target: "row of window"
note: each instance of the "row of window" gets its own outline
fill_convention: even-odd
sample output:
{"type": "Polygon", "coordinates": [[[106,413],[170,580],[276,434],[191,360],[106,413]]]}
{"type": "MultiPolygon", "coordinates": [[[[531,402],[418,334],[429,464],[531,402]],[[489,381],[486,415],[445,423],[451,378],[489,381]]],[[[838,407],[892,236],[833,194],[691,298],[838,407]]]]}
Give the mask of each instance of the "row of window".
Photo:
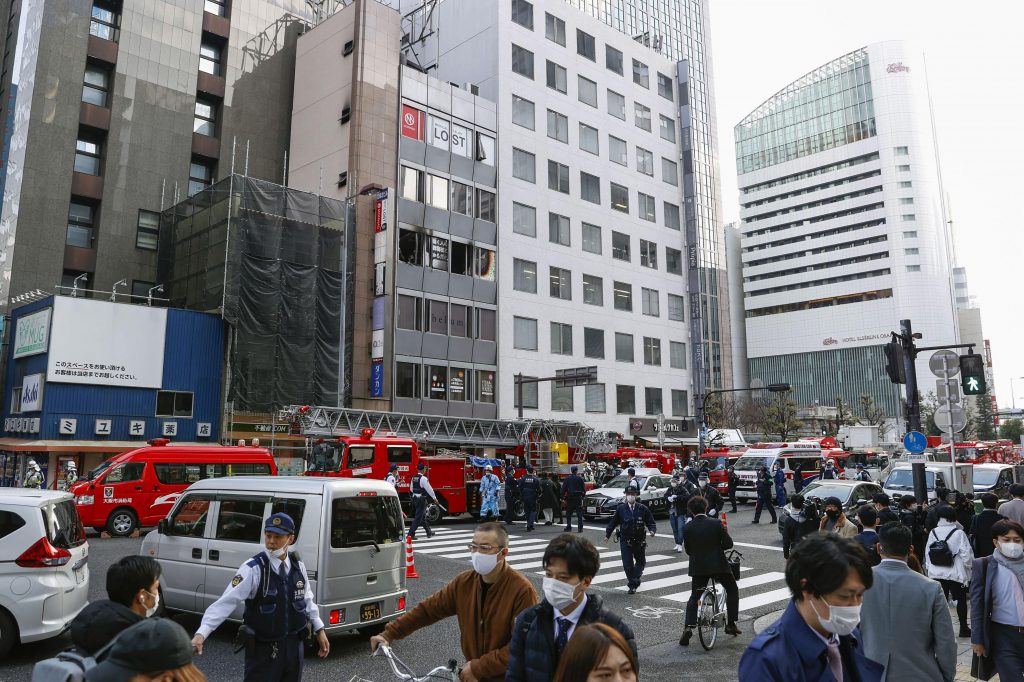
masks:
{"type": "MultiPolygon", "coordinates": [[[[886,218],[860,222],[816,232],[778,240],[744,248],[743,252],[751,252],[789,245],[795,243],[833,237],[837,235],[867,229],[886,224],[886,218]]],[[[771,261],[771,258],[764,261],[757,261],[758,263],[771,261]]]]}
{"type": "Polygon", "coordinates": [[[893,294],[893,289],[883,289],[841,296],[831,297],[778,305],[761,308],[746,308],[745,317],[749,318],[836,306],[892,298],[893,294]]]}
{"type": "Polygon", "coordinates": [[[400,186],[400,196],[405,199],[422,203],[441,209],[491,222],[496,222],[496,196],[494,192],[480,188],[475,188],[469,185],[437,175],[432,174],[404,165],[401,169],[400,186]]]}
{"type": "Polygon", "coordinates": [[[427,364],[423,365],[405,362],[396,362],[395,387],[396,397],[401,398],[427,399],[454,402],[462,402],[473,401],[491,404],[495,403],[496,374],[494,370],[475,370],[463,367],[427,364]]]}
{"type": "MultiPolygon", "coordinates": [[[[563,47],[566,47],[566,25],[564,20],[545,11],[545,38],[563,47]]],[[[512,0],[511,14],[513,22],[531,31],[533,30],[533,3],[526,0],[512,0]]],[[[577,28],[576,33],[576,46],[577,54],[593,62],[597,61],[596,40],[594,36],[577,28]]],[[[624,54],[619,50],[606,43],[605,48],[605,65],[607,69],[619,75],[623,75],[624,54]]],[[[650,77],[648,65],[634,58],[632,62],[632,81],[644,88],[650,88],[650,77]]],[[[659,95],[670,101],[674,101],[672,77],[658,72],[657,77],[657,86],[659,95]]]]}
{"type": "Polygon", "coordinates": [[[823,174],[830,173],[835,171],[873,161],[877,161],[880,157],[878,151],[873,153],[820,167],[757,184],[741,187],[743,194],[757,192],[775,187],[800,181],[823,174]]]}
{"type": "Polygon", "coordinates": [[[487,341],[496,341],[496,314],[494,309],[482,308],[440,300],[400,294],[397,297],[397,327],[401,329],[487,341]]]}
{"type": "MultiPolygon", "coordinates": [[[[72,198],[69,207],[66,234],[66,245],[82,248],[92,248],[97,224],[97,206],[78,198],[72,198]]],[[[159,227],[159,213],[140,209],[138,213],[136,236],[136,248],[147,250],[156,250],[158,245],[159,227]]]]}
{"type": "Polygon", "coordinates": [[[851,199],[859,198],[883,192],[883,188],[880,184],[875,186],[840,194],[827,195],[816,200],[790,206],[777,210],[744,217],[744,223],[750,223],[767,220],[791,213],[829,205],[851,199]]]}
{"type": "MultiPolygon", "coordinates": [[[[536,183],[536,159],[534,153],[518,148],[513,148],[513,177],[532,183],[536,183]]],[[[592,203],[600,204],[600,179],[592,174],[580,172],[581,198],[592,203]]],[[[650,151],[636,146],[636,171],[653,178],[655,171],[654,154],[650,151]]],[[[569,193],[568,166],[558,164],[557,168],[559,172],[564,172],[564,177],[553,178],[552,172],[554,161],[548,161],[549,189],[569,193]]],[[[580,148],[598,155],[597,130],[581,123],[580,148]]],[[[678,163],[661,156],[661,180],[672,186],[678,186],[678,163]]],[[[613,163],[627,165],[626,142],[609,135],[613,163]]],[[[561,125],[555,133],[561,137],[561,125]]]]}
{"type": "MultiPolygon", "coordinates": [[[[536,106],[534,102],[524,97],[514,94],[512,100],[512,120],[515,125],[531,130],[536,130],[536,106]]],[[[547,109],[547,137],[568,144],[568,116],[552,109],[547,109]]],[[[597,129],[580,121],[579,127],[579,148],[594,154],[599,154],[597,129]]],[[[579,75],[578,80],[579,100],[597,109],[597,98],[596,83],[579,75]]],[[[625,97],[611,90],[607,90],[607,107],[610,114],[622,120],[626,118],[625,97]]],[[[611,160],[621,165],[627,165],[626,141],[609,134],[609,147],[611,160]]],[[[651,133],[651,109],[637,101],[634,105],[634,122],[639,127],[651,133]]],[[[676,139],[675,121],[669,117],[659,114],[659,137],[668,142],[675,143],[676,139]]]]}
{"type": "Polygon", "coordinates": [[[816,271],[842,267],[890,257],[888,251],[882,251],[848,258],[816,263],[808,266],[784,269],[744,278],[744,282],[753,282],[782,277],[804,274],[816,271]]]}
{"type": "MultiPolygon", "coordinates": [[[[584,385],[584,411],[588,413],[606,413],[606,385],[602,383],[584,385]]],[[[617,384],[615,388],[615,412],[624,415],[636,416],[636,386],[617,384]]],[[[557,387],[551,383],[551,412],[574,412],[574,389],[570,387],[557,387]]],[[[660,387],[644,387],[644,414],[654,416],[663,413],[663,399],[664,389],[660,387]]],[[[670,389],[671,416],[688,416],[688,394],[686,390],[670,389]]],[[[522,387],[522,401],[524,409],[539,409],[539,383],[524,383],[522,387]]],[[[514,397],[514,407],[519,408],[519,395],[514,397]]]]}
{"type": "MultiPolygon", "coordinates": [[[[512,219],[514,232],[527,237],[537,237],[537,208],[514,201],[512,219]]],[[[571,246],[571,221],[569,217],[549,212],[549,241],[566,246],[571,246]]],[[[602,227],[581,221],[582,240],[582,250],[599,255],[603,253],[602,227]]],[[[613,231],[613,257],[622,260],[630,261],[629,236],[613,231]]],[[[663,201],[663,214],[666,226],[675,230],[680,230],[679,206],[663,201]]],[[[675,249],[666,249],[667,262],[672,263],[675,256],[671,252],[675,249]]],[[[648,264],[649,268],[657,265],[648,264]]]]}
{"type": "Polygon", "coordinates": [[[398,257],[400,262],[490,281],[495,279],[496,260],[494,250],[441,236],[428,235],[414,230],[400,229],[398,241],[398,257]]]}
{"type": "Polygon", "coordinates": [[[749,291],[745,292],[746,297],[758,296],[791,291],[799,289],[824,286],[844,282],[860,279],[884,276],[891,274],[891,268],[883,268],[875,270],[860,272],[839,276],[797,283],[789,285],[749,291]]]}
{"type": "MultiPolygon", "coordinates": [[[[513,335],[513,347],[519,350],[538,351],[538,323],[537,319],[517,316],[514,318],[513,335]]],[[[550,322],[550,353],[560,355],[573,355],[573,326],[567,323],[550,322]]],[[[601,359],[606,358],[605,345],[605,329],[584,327],[584,358],[601,359]]],[[[635,363],[634,348],[634,335],[615,332],[614,337],[614,359],[619,362],[635,363]]],[[[661,339],[653,337],[642,337],[643,351],[643,364],[651,366],[662,366],[662,346],[661,339]]],[[[669,366],[674,369],[687,369],[686,344],[682,342],[669,341],[669,366]]]]}
{"type": "MultiPolygon", "coordinates": [[[[781,201],[800,196],[838,187],[863,180],[881,176],[881,169],[874,170],[845,177],[832,181],[816,185],[809,186],[804,188],[781,194],[773,195],[758,201],[742,204],[741,207],[745,209],[781,201]]],[[[904,185],[900,184],[901,189],[904,185]]]]}
{"type": "MultiPolygon", "coordinates": [[[[750,268],[795,259],[869,245],[888,241],[888,235],[882,234],[873,237],[833,244],[819,248],[797,251],[774,257],[748,261],[743,266],[750,268]]],[[[908,233],[904,233],[905,238],[908,233]]]]}
{"type": "MultiPolygon", "coordinates": [[[[513,262],[513,288],[524,293],[537,293],[537,266],[534,262],[516,258],[513,262]]],[[[562,300],[572,300],[572,273],[568,269],[553,266],[549,268],[549,296],[562,300]]],[[[583,274],[582,278],[583,304],[604,307],[603,278],[593,275],[583,274]]],[[[633,284],[613,280],[612,297],[614,309],[626,312],[633,312],[633,284]]],[[[658,290],[641,287],[641,312],[646,316],[660,317],[660,294],[658,290]]],[[[668,319],[672,321],[685,321],[684,297],[676,294],[668,294],[668,319]]]]}
{"type": "MultiPolygon", "coordinates": [[[[549,212],[549,242],[565,246],[571,246],[570,217],[549,212]]],[[[582,222],[582,247],[584,251],[600,255],[603,251],[602,227],[582,222]]],[[[630,235],[612,230],[611,235],[612,258],[631,263],[631,240],[630,235]]],[[[640,238],[639,243],[640,266],[658,270],[658,245],[654,242],[640,238]]],[[[665,246],[665,268],[668,273],[682,275],[682,254],[681,250],[665,246]]],[[[514,203],[514,208],[522,205],[514,203]]]]}
{"type": "MultiPolygon", "coordinates": [[[[809,224],[834,220],[884,208],[884,202],[876,202],[842,210],[785,223],[779,224],[773,227],[753,231],[749,233],[745,232],[745,236],[750,237],[759,236],[783,231],[809,224]]],[[[786,243],[784,241],[775,243],[786,243]]],[[[803,239],[802,236],[796,239],[803,239]]]]}

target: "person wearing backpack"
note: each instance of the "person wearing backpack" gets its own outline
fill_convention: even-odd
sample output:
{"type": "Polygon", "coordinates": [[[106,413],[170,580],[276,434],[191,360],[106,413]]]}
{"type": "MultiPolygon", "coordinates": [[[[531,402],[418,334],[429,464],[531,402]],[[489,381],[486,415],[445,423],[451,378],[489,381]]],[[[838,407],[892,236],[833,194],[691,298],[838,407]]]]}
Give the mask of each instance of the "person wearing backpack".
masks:
{"type": "Polygon", "coordinates": [[[880,564],[881,558],[876,548],[878,541],[878,536],[876,530],[878,519],[877,511],[870,505],[865,505],[858,509],[856,516],[864,530],[851,538],[863,545],[867,552],[871,565],[876,566],[880,564]]]}
{"type": "Polygon", "coordinates": [[[940,583],[946,596],[955,600],[959,624],[959,637],[971,637],[971,631],[968,625],[968,598],[966,589],[971,580],[971,568],[974,557],[969,538],[957,523],[955,510],[948,505],[937,510],[937,525],[926,537],[927,546],[924,552],[926,575],[940,583]]]}

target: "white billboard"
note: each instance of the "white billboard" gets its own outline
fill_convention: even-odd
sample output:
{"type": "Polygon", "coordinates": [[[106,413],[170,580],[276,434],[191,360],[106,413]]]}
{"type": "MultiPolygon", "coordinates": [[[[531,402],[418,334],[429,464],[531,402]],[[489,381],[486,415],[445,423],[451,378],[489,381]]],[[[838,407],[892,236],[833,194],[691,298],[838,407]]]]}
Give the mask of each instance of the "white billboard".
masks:
{"type": "Polygon", "coordinates": [[[20,409],[21,412],[42,411],[42,398],[43,374],[39,373],[24,377],[22,385],[22,393],[20,409]]]}
{"type": "Polygon", "coordinates": [[[50,328],[51,308],[46,308],[34,313],[17,318],[15,327],[14,350],[13,355],[14,359],[46,352],[50,328]]]}
{"type": "Polygon", "coordinates": [[[161,308],[55,296],[47,372],[47,382],[146,388],[161,388],[167,311],[161,308]]]}

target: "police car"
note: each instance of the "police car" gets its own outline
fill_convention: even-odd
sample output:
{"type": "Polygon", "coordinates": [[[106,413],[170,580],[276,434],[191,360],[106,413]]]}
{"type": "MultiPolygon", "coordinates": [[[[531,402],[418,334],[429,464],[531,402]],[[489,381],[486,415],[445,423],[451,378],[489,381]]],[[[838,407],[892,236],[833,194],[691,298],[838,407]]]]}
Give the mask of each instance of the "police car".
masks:
{"type": "MultiPolygon", "coordinates": [[[[610,480],[604,487],[588,491],[584,499],[584,517],[589,518],[610,517],[614,512],[617,504],[623,500],[626,486],[630,479],[628,474],[624,473],[610,480]]],[[[668,503],[664,496],[665,490],[670,484],[671,477],[654,468],[636,468],[636,480],[641,492],[639,501],[648,506],[653,514],[668,513],[668,503]]]]}

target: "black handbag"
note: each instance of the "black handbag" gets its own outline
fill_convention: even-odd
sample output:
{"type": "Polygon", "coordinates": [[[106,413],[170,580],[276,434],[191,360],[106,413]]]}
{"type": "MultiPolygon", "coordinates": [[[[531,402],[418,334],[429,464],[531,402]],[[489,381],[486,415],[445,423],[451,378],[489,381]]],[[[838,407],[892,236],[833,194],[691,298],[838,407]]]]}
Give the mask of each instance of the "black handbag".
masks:
{"type": "Polygon", "coordinates": [[[742,554],[737,550],[734,549],[729,551],[726,556],[726,560],[733,578],[738,581],[740,577],[742,554]]]}

